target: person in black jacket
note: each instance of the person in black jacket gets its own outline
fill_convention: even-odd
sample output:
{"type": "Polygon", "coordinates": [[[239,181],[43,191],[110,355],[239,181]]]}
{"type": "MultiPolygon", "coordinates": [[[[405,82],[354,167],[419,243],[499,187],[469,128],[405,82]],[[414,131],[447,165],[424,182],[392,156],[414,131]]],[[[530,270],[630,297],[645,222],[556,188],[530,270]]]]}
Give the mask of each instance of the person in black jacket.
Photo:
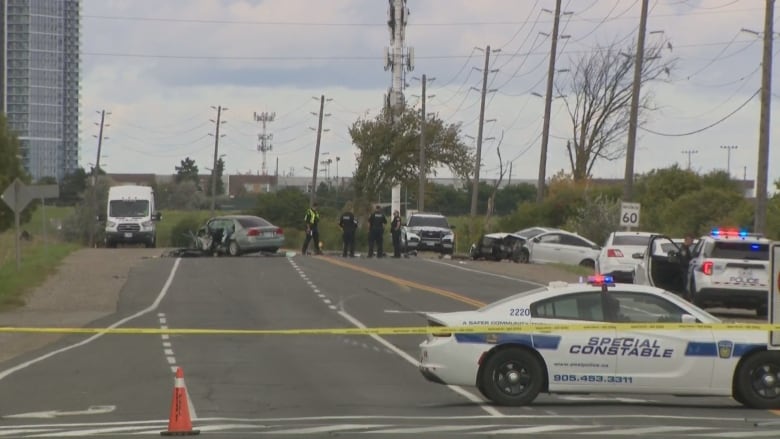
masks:
{"type": "Polygon", "coordinates": [[[387,220],[381,210],[381,206],[377,205],[375,210],[369,217],[368,223],[369,227],[369,241],[368,258],[373,257],[374,253],[374,247],[376,244],[377,252],[377,257],[380,258],[384,256],[383,249],[383,241],[384,225],[387,224],[387,220]]]}
{"type": "Polygon", "coordinates": [[[358,224],[354,214],[352,211],[352,204],[350,201],[345,208],[345,212],[340,216],[339,226],[342,230],[343,248],[342,256],[347,257],[348,253],[350,258],[355,256],[354,248],[355,246],[355,233],[358,224]]]}
{"type": "Polygon", "coordinates": [[[393,218],[391,222],[391,231],[392,241],[394,252],[393,258],[401,258],[401,233],[402,221],[400,216],[400,212],[396,210],[393,214],[393,218]]]}

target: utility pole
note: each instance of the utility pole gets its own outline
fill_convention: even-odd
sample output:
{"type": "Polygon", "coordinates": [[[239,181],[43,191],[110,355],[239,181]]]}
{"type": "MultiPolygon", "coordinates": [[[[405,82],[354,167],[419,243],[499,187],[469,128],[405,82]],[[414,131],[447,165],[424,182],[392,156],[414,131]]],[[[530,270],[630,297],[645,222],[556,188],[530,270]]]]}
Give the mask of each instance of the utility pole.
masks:
{"type": "Polygon", "coordinates": [[[318,117],[318,124],[316,140],[315,153],[312,174],[312,185],[310,195],[310,207],[314,205],[315,199],[317,186],[316,186],[318,170],[319,155],[321,140],[322,127],[324,111],[325,96],[321,94],[320,101],[320,105],[318,117]]]}
{"type": "Polygon", "coordinates": [[[696,154],[700,151],[696,150],[689,149],[687,150],[683,150],[682,152],[683,154],[687,154],[688,158],[687,159],[687,169],[691,171],[691,155],[696,154]]]}
{"type": "Polygon", "coordinates": [[[758,163],[756,173],[756,208],[754,216],[754,232],[762,234],[766,232],[767,197],[769,146],[771,121],[771,102],[773,39],[774,0],[766,0],[763,49],[761,101],[760,126],[758,152],[758,163]]]}
{"type": "Polygon", "coordinates": [[[97,191],[97,183],[98,173],[100,169],[100,159],[102,152],[102,142],[104,138],[103,134],[105,125],[105,118],[107,113],[104,109],[99,112],[101,116],[99,125],[98,142],[95,166],[92,172],[92,202],[94,209],[91,222],[91,226],[89,236],[89,247],[95,247],[95,234],[97,225],[98,209],[99,205],[97,191]]]}
{"type": "Polygon", "coordinates": [[[730,161],[731,151],[739,148],[738,147],[737,145],[721,145],[720,148],[723,149],[727,150],[727,173],[729,177],[729,179],[731,178],[730,167],[730,161]]]}
{"type": "Polygon", "coordinates": [[[483,80],[481,94],[478,134],[476,142],[477,144],[476,159],[472,192],[470,215],[473,217],[477,215],[477,205],[481,163],[481,151],[484,123],[485,103],[487,91],[487,82],[489,70],[489,64],[490,46],[488,45],[485,50],[485,60],[483,72],[483,80]]]}
{"type": "Polygon", "coordinates": [[[555,68],[557,53],[557,46],[559,30],[559,25],[561,9],[561,0],[556,0],[556,6],[555,6],[550,58],[549,61],[545,103],[541,151],[537,184],[537,202],[542,202],[544,198],[549,136],[550,126],[551,110],[555,68]]]}
{"type": "Polygon", "coordinates": [[[255,111],[254,116],[254,121],[262,123],[262,133],[258,135],[259,143],[257,147],[262,154],[262,175],[267,175],[267,168],[266,164],[267,152],[272,150],[271,140],[273,139],[273,134],[266,134],[266,126],[267,122],[273,122],[275,118],[276,113],[272,113],[264,112],[259,114],[255,111]]]}
{"type": "Polygon", "coordinates": [[[630,115],[626,153],[626,164],[625,168],[623,201],[631,201],[633,197],[634,163],[635,159],[636,142],[640,93],[642,68],[643,64],[645,40],[649,0],[642,0],[640,23],[638,32],[637,47],[637,51],[635,55],[634,75],[632,89],[632,97],[630,109],[630,115]]]}
{"type": "MultiPolygon", "coordinates": [[[[223,122],[221,120],[221,114],[223,107],[221,106],[216,107],[217,113],[215,133],[214,137],[215,137],[214,153],[211,180],[211,200],[210,211],[212,216],[214,215],[217,184],[217,166],[219,157],[218,154],[218,150],[220,134],[220,126],[223,122]]],[[[223,109],[227,111],[227,108],[223,109]]]]}
{"type": "Polygon", "coordinates": [[[426,87],[427,77],[423,73],[421,81],[422,90],[421,99],[420,139],[419,152],[419,176],[418,199],[418,211],[423,212],[424,210],[424,200],[426,176],[425,173],[425,137],[426,121],[427,117],[426,112],[426,87]]]}

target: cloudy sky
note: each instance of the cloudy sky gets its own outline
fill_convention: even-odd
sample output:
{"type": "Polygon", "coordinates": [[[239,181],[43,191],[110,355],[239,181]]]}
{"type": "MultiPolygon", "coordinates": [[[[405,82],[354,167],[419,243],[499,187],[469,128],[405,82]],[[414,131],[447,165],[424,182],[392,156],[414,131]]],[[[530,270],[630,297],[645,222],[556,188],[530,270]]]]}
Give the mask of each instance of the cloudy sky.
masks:
{"type": "MultiPolygon", "coordinates": [[[[278,161],[280,173],[306,175],[312,166],[319,95],[327,96],[325,127],[321,151],[334,160],[330,173],[336,176],[335,157],[340,157],[338,175],[351,175],[356,158],[347,129],[358,117],[378,114],[391,79],[384,67],[383,49],[389,45],[386,0],[82,0],[82,164],[95,163],[98,110],[109,110],[102,160],[109,172],[171,173],[183,157],[192,156],[202,171],[211,165],[215,112],[211,106],[225,105],[220,146],[230,173],[259,173],[263,159],[256,146],[260,125],[252,119],[255,112],[276,112],[276,118],[267,128],[273,135],[273,150],[267,154],[270,174],[278,161]]],[[[760,0],[650,0],[648,44],[669,40],[663,56],[677,62],[670,76],[647,87],[659,109],[651,114],[637,140],[636,171],[643,172],[677,163],[687,167],[689,149],[694,170],[726,169],[728,152],[720,145],[737,145],[731,153],[731,173],[738,177],[756,178],[760,101],[753,96],[760,87],[761,37],[741,30],[763,31],[764,2],[760,0]]],[[[429,85],[427,109],[450,123],[463,122],[463,133],[476,137],[479,106],[480,71],[485,55],[474,47],[502,49],[491,57],[490,92],[486,112],[485,138],[505,136],[501,149],[505,159],[513,160],[513,178],[537,179],[544,101],[533,93],[544,94],[550,41],[543,33],[551,33],[554,0],[408,0],[407,45],[414,48],[414,71],[407,73],[407,100],[416,105],[421,86],[412,77],[436,77],[429,85]]],[[[560,34],[569,36],[559,44],[557,68],[564,69],[599,44],[636,41],[641,0],[564,0],[560,34]]],[[[548,175],[569,167],[564,143],[571,129],[562,101],[553,102],[548,175]]],[[[494,141],[483,142],[484,176],[497,176],[498,164],[494,141]]],[[[622,178],[626,164],[619,160],[597,164],[593,174],[600,177],[622,178]]],[[[780,177],[780,153],[775,146],[770,158],[770,182],[780,177]]],[[[773,104],[780,100],[780,66],[775,63],[773,104]]],[[[780,124],[774,123],[772,139],[780,139],[780,124]]],[[[772,120],[780,118],[776,104],[772,120]]]]}

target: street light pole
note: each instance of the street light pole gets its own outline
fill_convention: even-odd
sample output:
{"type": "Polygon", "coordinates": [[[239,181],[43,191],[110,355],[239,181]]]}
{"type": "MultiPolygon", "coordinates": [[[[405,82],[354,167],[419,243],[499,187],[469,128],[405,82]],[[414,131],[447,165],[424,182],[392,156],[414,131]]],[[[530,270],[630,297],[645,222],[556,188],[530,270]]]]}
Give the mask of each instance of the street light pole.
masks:
{"type": "Polygon", "coordinates": [[[735,149],[739,149],[737,145],[721,145],[720,148],[723,149],[727,150],[727,173],[729,176],[729,178],[731,178],[730,167],[730,161],[731,151],[735,149]]]}
{"type": "Polygon", "coordinates": [[[219,157],[218,154],[218,149],[220,134],[221,116],[221,112],[228,109],[221,106],[216,107],[217,113],[215,136],[214,154],[213,161],[211,183],[211,200],[210,211],[212,216],[214,215],[215,209],[216,190],[217,186],[216,182],[217,178],[217,165],[219,157]]]}

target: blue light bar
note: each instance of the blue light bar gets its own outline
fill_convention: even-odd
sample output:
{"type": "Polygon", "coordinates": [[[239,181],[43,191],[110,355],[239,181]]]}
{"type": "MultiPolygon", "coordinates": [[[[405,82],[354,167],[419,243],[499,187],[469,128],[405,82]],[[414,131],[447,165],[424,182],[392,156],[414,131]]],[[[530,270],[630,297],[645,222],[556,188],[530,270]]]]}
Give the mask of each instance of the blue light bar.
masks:
{"type": "Polygon", "coordinates": [[[595,275],[593,276],[588,276],[587,283],[594,286],[609,285],[614,285],[614,280],[613,276],[603,275],[595,275]]]}

